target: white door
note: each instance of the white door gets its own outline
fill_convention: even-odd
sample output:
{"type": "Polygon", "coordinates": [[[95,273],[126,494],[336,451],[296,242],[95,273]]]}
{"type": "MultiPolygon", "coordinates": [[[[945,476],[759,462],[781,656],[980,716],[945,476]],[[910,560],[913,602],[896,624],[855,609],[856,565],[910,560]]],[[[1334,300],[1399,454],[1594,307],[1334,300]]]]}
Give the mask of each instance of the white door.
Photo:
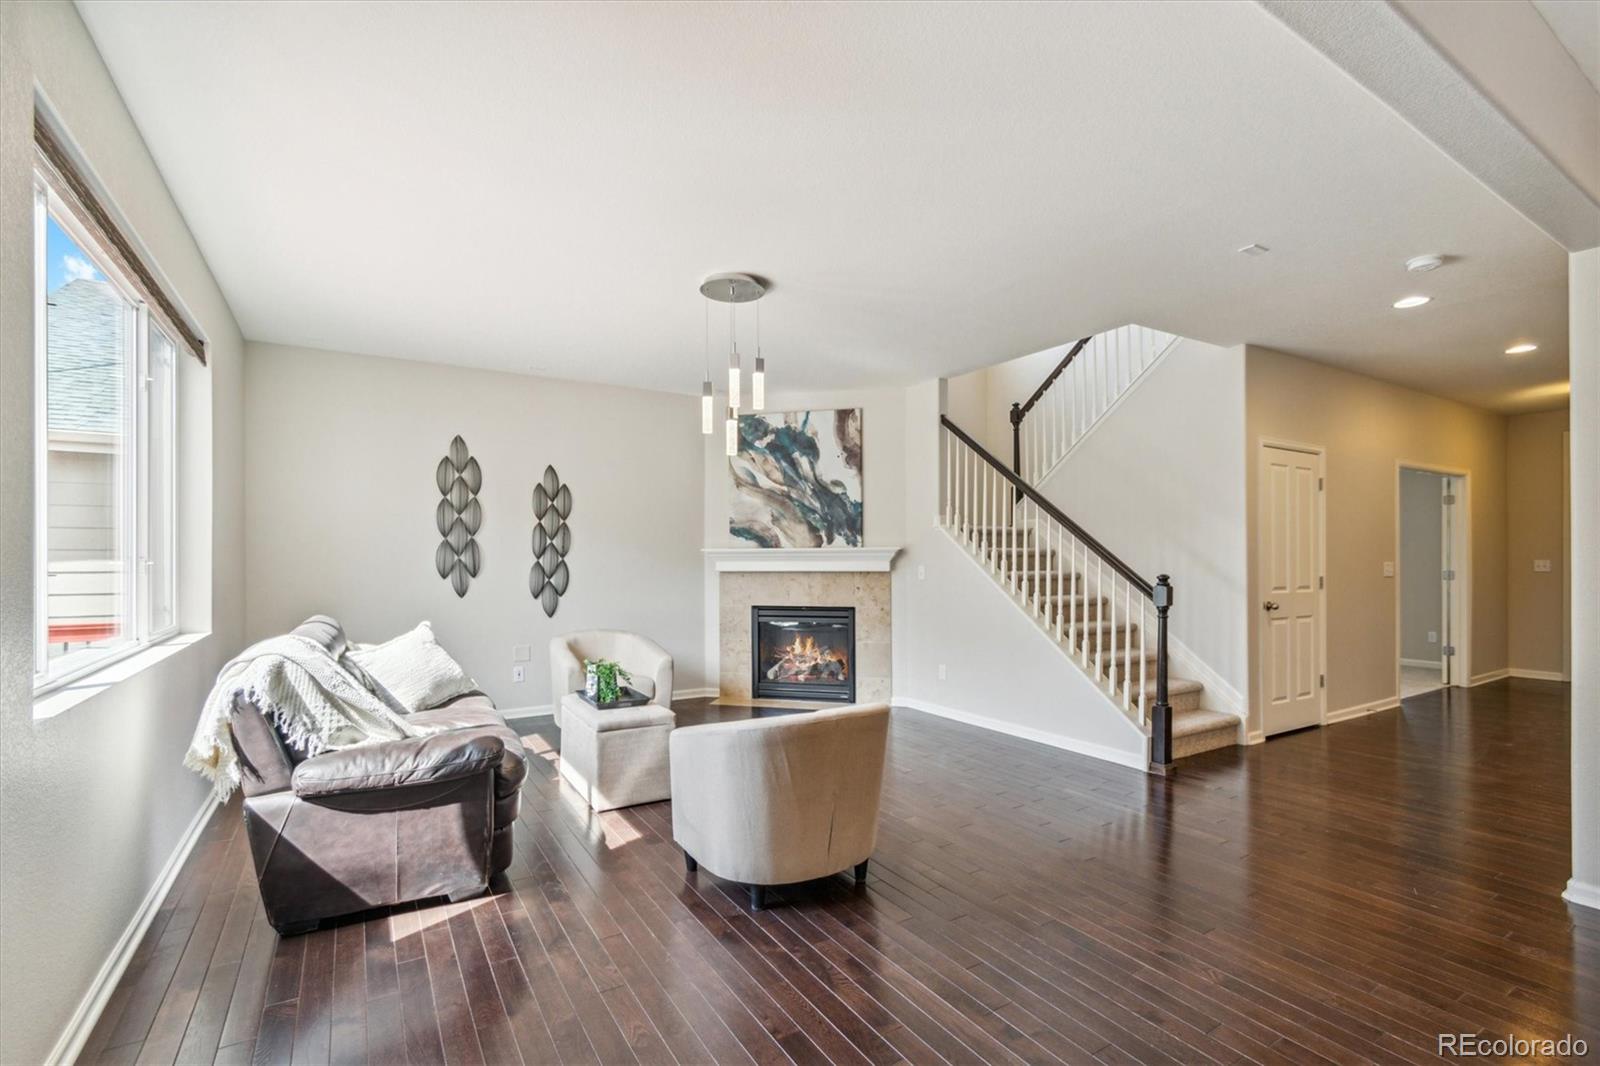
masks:
{"type": "Polygon", "coordinates": [[[1322,723],[1323,710],[1321,586],[1322,564],[1322,455],[1265,444],[1261,449],[1258,481],[1260,593],[1260,677],[1265,735],[1322,723]]]}

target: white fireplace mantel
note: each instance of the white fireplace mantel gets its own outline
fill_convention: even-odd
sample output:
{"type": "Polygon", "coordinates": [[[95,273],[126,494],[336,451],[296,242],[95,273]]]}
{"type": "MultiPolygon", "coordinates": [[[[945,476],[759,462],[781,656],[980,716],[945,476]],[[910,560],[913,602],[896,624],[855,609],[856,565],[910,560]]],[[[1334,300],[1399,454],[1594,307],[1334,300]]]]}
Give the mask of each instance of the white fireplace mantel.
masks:
{"type": "Polygon", "coordinates": [[[890,570],[893,558],[902,549],[895,547],[778,548],[704,548],[703,553],[718,572],[865,572],[890,570]]]}

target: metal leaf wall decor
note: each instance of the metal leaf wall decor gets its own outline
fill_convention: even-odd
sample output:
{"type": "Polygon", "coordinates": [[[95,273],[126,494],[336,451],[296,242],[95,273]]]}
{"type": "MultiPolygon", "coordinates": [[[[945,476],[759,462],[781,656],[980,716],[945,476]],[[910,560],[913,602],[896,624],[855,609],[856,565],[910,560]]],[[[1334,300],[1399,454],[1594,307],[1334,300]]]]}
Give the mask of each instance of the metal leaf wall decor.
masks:
{"type": "Polygon", "coordinates": [[[532,533],[532,548],[535,560],[530,573],[530,591],[539,601],[547,616],[553,616],[569,585],[569,572],[565,557],[571,548],[571,533],[566,521],[572,511],[572,496],[568,487],[561,482],[553,466],[547,466],[540,483],[535,486],[532,499],[535,522],[532,533]]]}
{"type": "Polygon", "coordinates": [[[436,550],[435,564],[440,577],[448,581],[459,597],[465,597],[471,579],[479,574],[481,554],[474,538],[482,523],[482,509],[476,497],[483,484],[479,462],[470,455],[462,436],[456,435],[450,443],[447,454],[436,467],[436,483],[442,497],[436,509],[436,526],[443,539],[436,550]]]}

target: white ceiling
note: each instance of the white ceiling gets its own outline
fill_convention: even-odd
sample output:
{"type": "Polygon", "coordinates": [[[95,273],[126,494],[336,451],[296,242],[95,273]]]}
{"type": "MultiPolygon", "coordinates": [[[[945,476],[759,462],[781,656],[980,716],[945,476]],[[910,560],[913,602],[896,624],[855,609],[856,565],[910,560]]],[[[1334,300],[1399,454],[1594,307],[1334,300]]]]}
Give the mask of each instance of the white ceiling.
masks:
{"type": "Polygon", "coordinates": [[[1600,91],[1600,3],[1595,0],[1532,0],[1535,7],[1590,82],[1600,91]]]}
{"type": "Polygon", "coordinates": [[[1567,256],[1549,239],[1273,18],[1251,4],[344,4],[80,2],[79,8],[240,322],[251,339],[690,392],[699,390],[703,342],[701,277],[741,269],[773,279],[762,315],[773,387],[899,384],[976,368],[1130,321],[1217,343],[1255,342],[1487,406],[1518,410],[1565,402],[1567,256]],[[1406,275],[1402,261],[1423,251],[1451,255],[1450,265],[1427,276],[1406,275]],[[1423,310],[1396,312],[1391,301],[1416,290],[1435,296],[1423,310]],[[1511,360],[1502,349],[1523,338],[1540,344],[1537,355],[1511,360]],[[1257,259],[1235,253],[1253,241],[1272,249],[1257,259]]]}

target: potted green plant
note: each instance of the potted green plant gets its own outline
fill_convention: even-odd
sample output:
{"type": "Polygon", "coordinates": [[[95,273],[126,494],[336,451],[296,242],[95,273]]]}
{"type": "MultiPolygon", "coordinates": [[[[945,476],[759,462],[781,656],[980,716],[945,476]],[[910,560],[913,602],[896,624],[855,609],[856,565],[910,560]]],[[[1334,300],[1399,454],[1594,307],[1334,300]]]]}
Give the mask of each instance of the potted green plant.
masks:
{"type": "Polygon", "coordinates": [[[595,703],[599,705],[616,703],[621,697],[622,682],[631,682],[632,676],[615,661],[606,659],[585,660],[586,679],[587,685],[595,703]]]}

